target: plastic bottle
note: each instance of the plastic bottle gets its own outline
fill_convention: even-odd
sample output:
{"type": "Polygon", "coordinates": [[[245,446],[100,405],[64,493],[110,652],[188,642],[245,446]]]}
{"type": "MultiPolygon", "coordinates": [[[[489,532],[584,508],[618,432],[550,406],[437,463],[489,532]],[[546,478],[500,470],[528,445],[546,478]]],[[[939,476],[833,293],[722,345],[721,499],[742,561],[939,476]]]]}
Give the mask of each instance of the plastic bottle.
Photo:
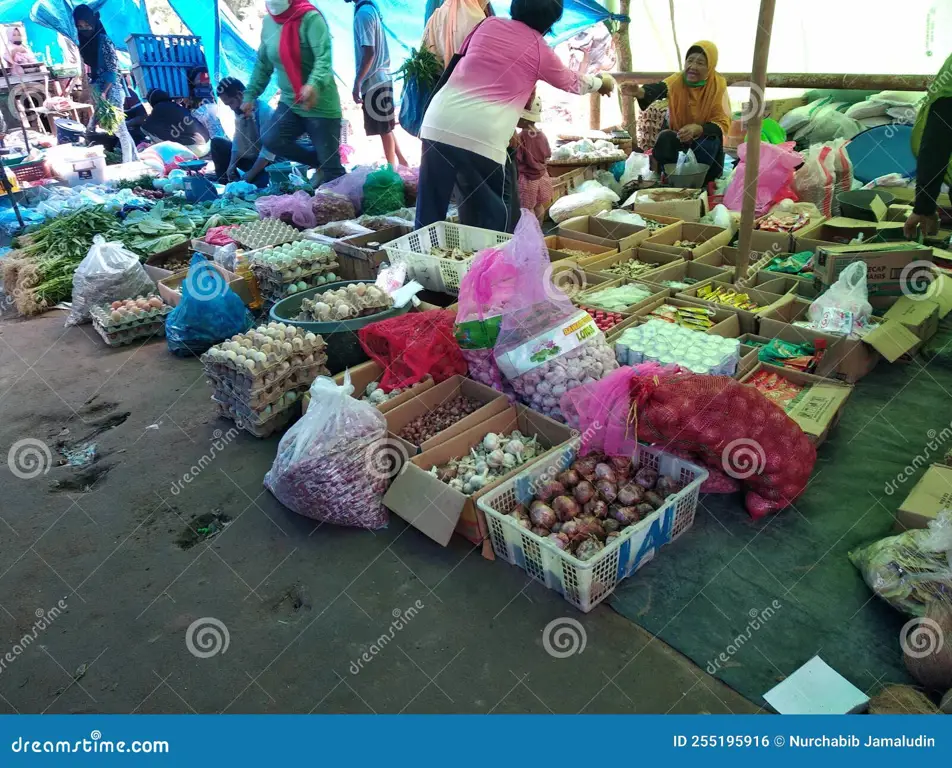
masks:
{"type": "Polygon", "coordinates": [[[245,251],[237,250],[235,257],[235,271],[238,276],[244,279],[249,291],[251,298],[249,308],[256,310],[262,308],[263,302],[256,277],[250,267],[250,262],[245,251]]]}

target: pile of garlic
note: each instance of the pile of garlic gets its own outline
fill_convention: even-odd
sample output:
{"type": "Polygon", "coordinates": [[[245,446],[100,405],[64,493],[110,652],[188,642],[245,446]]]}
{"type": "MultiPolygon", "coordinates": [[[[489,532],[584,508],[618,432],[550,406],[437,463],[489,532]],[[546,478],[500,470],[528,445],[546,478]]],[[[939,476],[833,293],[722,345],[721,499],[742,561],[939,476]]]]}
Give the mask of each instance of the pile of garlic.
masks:
{"type": "Polygon", "coordinates": [[[510,435],[491,433],[487,434],[479,444],[470,450],[469,454],[459,459],[453,459],[443,465],[432,467],[429,472],[456,490],[467,495],[475,493],[487,485],[518,467],[533,459],[544,450],[538,443],[536,436],[526,437],[516,429],[510,435]]]}

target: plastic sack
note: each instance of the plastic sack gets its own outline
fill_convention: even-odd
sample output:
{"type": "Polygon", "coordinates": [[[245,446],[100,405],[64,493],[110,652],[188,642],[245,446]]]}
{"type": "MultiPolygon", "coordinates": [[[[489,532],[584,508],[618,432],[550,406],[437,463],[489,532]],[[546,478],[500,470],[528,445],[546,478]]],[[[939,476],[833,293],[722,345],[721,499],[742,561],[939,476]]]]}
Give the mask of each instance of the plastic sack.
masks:
{"type": "Polygon", "coordinates": [[[867,266],[865,262],[858,261],[850,264],[843,270],[834,284],[811,304],[809,311],[809,318],[813,327],[824,332],[849,335],[857,326],[864,327],[872,313],[872,307],[868,300],[867,277],[867,266]]]}
{"type": "Polygon", "coordinates": [[[321,190],[314,194],[311,205],[315,220],[318,226],[336,221],[353,219],[356,215],[356,208],[348,197],[335,193],[321,190]]]}
{"type": "Polygon", "coordinates": [[[318,193],[331,192],[338,195],[342,195],[349,199],[357,215],[362,211],[363,203],[363,189],[367,179],[373,170],[371,166],[358,166],[345,175],[319,186],[318,193]]]}
{"type": "Polygon", "coordinates": [[[397,387],[404,388],[420,382],[429,373],[437,384],[455,375],[466,375],[467,365],[461,354],[453,333],[454,315],[450,310],[433,310],[424,312],[413,312],[367,325],[358,331],[358,339],[365,352],[385,369],[380,385],[386,393],[397,387]]]}
{"type": "Polygon", "coordinates": [[[200,159],[192,151],[180,144],[166,141],[155,144],[139,152],[139,160],[147,165],[154,172],[162,176],[167,176],[173,169],[178,169],[180,163],[200,159]]]}
{"type": "Polygon", "coordinates": [[[364,198],[363,213],[371,215],[383,215],[405,206],[404,182],[400,175],[389,165],[371,173],[364,184],[363,192],[364,198]]]}
{"type": "MultiPolygon", "coordinates": [[[[761,144],[760,151],[760,169],[757,182],[756,206],[755,211],[759,215],[764,213],[775,204],[786,197],[797,201],[798,197],[793,185],[794,169],[802,162],[802,158],[794,151],[792,141],[777,145],[761,144]]],[[[724,205],[731,210],[740,211],[743,205],[747,145],[745,141],[738,149],[739,162],[724,196],[724,205]]]]}
{"type": "Polygon", "coordinates": [[[155,290],[155,284],[149,277],[140,263],[138,256],[124,248],[121,242],[108,242],[100,235],[96,235],[86,257],[80,262],[73,276],[72,307],[66,321],[66,327],[90,321],[90,310],[95,306],[147,294],[155,290]]]}
{"type": "Polygon", "coordinates": [[[840,205],[837,199],[838,193],[851,191],[854,179],[853,172],[853,165],[847,150],[848,141],[844,139],[835,139],[830,145],[833,158],[835,192],[831,205],[834,216],[838,216],[840,212],[840,205]]]}
{"type": "Polygon", "coordinates": [[[835,195],[835,160],[830,146],[820,145],[812,145],[803,154],[803,165],[794,173],[793,188],[800,200],[814,204],[823,216],[830,218],[833,214],[833,203],[835,195]]]}
{"type": "Polygon", "coordinates": [[[537,218],[524,213],[507,251],[512,266],[520,276],[519,291],[507,304],[503,312],[499,335],[495,347],[495,359],[505,378],[509,381],[521,402],[557,420],[563,420],[559,399],[569,390],[596,381],[618,367],[614,353],[588,313],[575,307],[569,298],[552,284],[547,248],[537,218]]]}
{"type": "Polygon", "coordinates": [[[780,510],[792,503],[806,488],[816,459],[815,447],[795,422],[777,404],[770,401],[758,390],[727,377],[704,375],[639,376],[633,383],[631,399],[636,408],[639,441],[658,445],[665,450],[687,451],[697,456],[699,461],[740,481],[747,487],[745,502],[749,514],[756,519],[780,510]]]}
{"type": "Polygon", "coordinates": [[[625,169],[619,181],[623,187],[632,181],[636,181],[640,178],[644,180],[652,177],[652,173],[650,169],[650,159],[648,155],[634,152],[630,154],[625,162],[625,169]]]}
{"type": "Polygon", "coordinates": [[[310,386],[311,402],[305,414],[281,439],[273,465],[264,478],[264,485],[282,504],[298,514],[321,522],[368,529],[379,529],[387,525],[389,515],[381,502],[388,485],[386,434],[386,421],[377,409],[368,403],[351,397],[354,389],[346,372],[343,386],[338,386],[331,378],[319,377],[310,386]]]}
{"type": "Polygon", "coordinates": [[[256,199],[255,208],[263,218],[280,219],[306,229],[315,227],[317,223],[313,210],[313,197],[302,189],[290,195],[267,196],[256,199]]]}
{"type": "Polygon", "coordinates": [[[177,307],[166,317],[166,335],[170,352],[178,356],[187,357],[204,353],[210,347],[247,330],[253,325],[253,319],[240,298],[230,288],[221,272],[200,254],[195,254],[191,260],[187,276],[181,286],[182,297],[177,307]]]}
{"type": "Polygon", "coordinates": [[[840,138],[850,140],[863,129],[859,122],[840,111],[843,103],[831,103],[821,107],[812,115],[809,123],[798,130],[796,134],[796,140],[813,144],[827,142],[840,138]]]}
{"type": "Polygon", "coordinates": [[[417,78],[413,76],[407,76],[405,81],[400,103],[399,120],[401,127],[413,136],[418,137],[427,105],[436,84],[428,88],[421,86],[417,78]]]}
{"type": "Polygon", "coordinates": [[[600,170],[595,171],[595,180],[619,196],[619,201],[622,192],[622,188],[611,172],[612,171],[600,170]]]}
{"type": "Polygon", "coordinates": [[[572,194],[566,195],[553,203],[549,210],[549,217],[556,223],[560,223],[571,218],[588,215],[594,216],[603,212],[610,211],[615,203],[620,202],[620,197],[610,189],[600,184],[596,181],[591,180],[583,183],[572,194]]]}
{"type": "Polygon", "coordinates": [[[849,559],[860,572],[870,589],[894,608],[910,616],[925,616],[934,602],[952,609],[952,511],[943,508],[926,529],[912,529],[896,536],[888,537],[847,554],[849,559]]]}

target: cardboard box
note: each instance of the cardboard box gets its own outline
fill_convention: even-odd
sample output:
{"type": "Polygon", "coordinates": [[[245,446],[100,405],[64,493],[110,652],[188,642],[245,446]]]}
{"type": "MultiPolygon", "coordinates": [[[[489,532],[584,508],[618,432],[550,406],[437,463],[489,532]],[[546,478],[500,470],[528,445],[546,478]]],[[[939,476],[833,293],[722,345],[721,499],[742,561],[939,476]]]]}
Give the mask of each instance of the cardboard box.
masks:
{"type": "MultiPolygon", "coordinates": [[[[606,271],[612,266],[625,263],[629,261],[636,260],[648,265],[653,265],[650,272],[672,264],[684,263],[684,259],[676,255],[651,251],[640,251],[640,249],[628,249],[622,252],[605,257],[599,257],[592,260],[585,259],[581,265],[587,272],[602,275],[610,279],[617,279],[622,276],[606,271]],[[644,258],[640,258],[642,254],[644,258]]],[[[646,272],[642,277],[646,277],[650,273],[646,272]]]]}
{"type": "MultiPolygon", "coordinates": [[[[692,280],[696,281],[689,287],[696,288],[715,280],[726,281],[733,279],[733,269],[724,267],[717,267],[692,261],[673,263],[652,273],[648,282],[664,287],[663,282],[668,281],[684,282],[686,280],[692,280]]],[[[648,257],[648,253],[639,249],[638,253],[639,259],[648,257]]],[[[683,289],[675,288],[675,293],[683,289]]]]}
{"type": "MultiPolygon", "coordinates": [[[[723,305],[705,300],[697,295],[700,285],[696,285],[677,294],[678,297],[701,303],[707,306],[723,307],[737,313],[741,320],[741,333],[757,333],[760,318],[768,311],[780,307],[793,301],[793,297],[788,295],[779,295],[752,288],[745,288],[741,291],[747,294],[752,301],[756,302],[760,307],[756,310],[747,310],[723,305]]],[[[722,287],[728,290],[738,291],[738,287],[724,280],[715,280],[708,283],[714,288],[722,287]]]]}
{"type": "Polygon", "coordinates": [[[867,287],[870,296],[902,296],[904,287],[908,292],[909,285],[915,283],[915,275],[903,274],[903,270],[912,262],[932,262],[933,250],[914,243],[881,243],[865,245],[827,246],[818,248],[814,262],[814,275],[824,285],[832,285],[850,264],[860,261],[865,263],[867,268],[867,287]]]}
{"type": "MultiPolygon", "coordinates": [[[[181,286],[188,276],[188,270],[183,270],[158,280],[158,288],[159,294],[166,303],[174,307],[178,306],[182,298],[181,286]]],[[[251,299],[250,292],[244,279],[235,274],[224,269],[221,265],[210,261],[209,265],[221,275],[229,287],[248,305],[251,299]]]]}
{"type": "MultiPolygon", "coordinates": [[[[652,230],[645,227],[589,216],[571,218],[561,223],[556,231],[557,235],[601,245],[606,243],[620,251],[625,251],[636,247],[642,242],[652,235],[652,230]]],[[[665,228],[669,227],[677,220],[671,219],[667,223],[665,228]]]]}
{"type": "MultiPolygon", "coordinates": [[[[150,255],[143,263],[143,267],[151,279],[158,284],[162,280],[170,277],[181,269],[171,270],[166,265],[171,261],[189,263],[191,258],[190,245],[186,242],[161,252],[150,255]]],[[[212,256],[202,251],[206,259],[213,261],[212,256]]]]}
{"type": "Polygon", "coordinates": [[[608,311],[587,302],[588,295],[607,287],[618,287],[626,285],[641,285],[652,292],[646,299],[626,307],[622,310],[616,310],[621,315],[631,315],[639,308],[655,300],[671,296],[674,292],[670,289],[663,288],[646,280],[626,278],[620,278],[599,286],[591,287],[573,297],[573,303],[584,309],[593,311],[608,311]]]}
{"type": "Polygon", "coordinates": [[[891,363],[904,356],[914,355],[921,347],[923,343],[937,333],[940,316],[940,307],[938,303],[927,299],[918,300],[907,296],[901,296],[884,315],[879,326],[865,336],[864,341],[873,347],[891,363]]]}
{"type": "Polygon", "coordinates": [[[811,278],[761,270],[751,280],[751,287],[777,294],[791,294],[799,298],[813,300],[821,293],[822,287],[811,278]]]}
{"type": "Polygon", "coordinates": [[[435,409],[447,401],[461,394],[482,401],[484,405],[451,426],[417,446],[404,441],[411,446],[410,455],[428,450],[505,410],[509,404],[505,395],[489,387],[462,376],[457,375],[438,384],[388,411],[384,414],[390,434],[397,438],[401,429],[416,418],[435,409]]]}
{"type": "MultiPolygon", "coordinates": [[[[474,543],[488,545],[488,531],[484,515],[476,508],[476,500],[502,482],[509,479],[525,468],[525,464],[512,470],[481,489],[478,493],[467,496],[449,486],[430,473],[430,468],[464,456],[489,433],[508,434],[517,429],[527,436],[535,435],[544,450],[540,456],[572,439],[573,433],[568,427],[521,405],[506,409],[412,458],[393,482],[383,500],[386,507],[439,544],[446,546],[455,531],[474,543]]],[[[483,548],[484,556],[493,557],[490,545],[483,548]]]]}
{"type": "Polygon", "coordinates": [[[877,222],[841,217],[835,217],[805,228],[794,234],[794,252],[806,250],[816,251],[822,244],[847,245],[862,233],[864,242],[869,244],[886,241],[902,240],[902,223],[885,221],[877,222]]]}
{"type": "Polygon", "coordinates": [[[626,209],[630,209],[639,214],[653,214],[675,218],[687,222],[697,222],[708,210],[707,194],[703,190],[674,188],[650,188],[636,191],[620,206],[626,209]]]}
{"type": "Polygon", "coordinates": [[[814,342],[818,339],[825,340],[827,349],[815,375],[840,379],[850,384],[855,383],[874,369],[881,357],[878,351],[861,341],[838,335],[827,334],[808,328],[792,325],[799,320],[806,321],[811,302],[795,298],[792,303],[771,309],[761,317],[758,331],[760,335],[769,339],[776,338],[796,343],[814,342]]]}
{"type": "Polygon", "coordinates": [[[565,250],[580,251],[599,257],[610,255],[618,251],[617,246],[611,243],[599,244],[577,240],[557,235],[550,235],[544,239],[549,252],[550,261],[554,262],[564,259],[570,259],[576,261],[583,258],[573,253],[566,253],[565,250]]]}
{"type": "MultiPolygon", "coordinates": [[[[353,398],[360,399],[365,392],[368,385],[373,382],[379,382],[384,373],[384,368],[378,363],[371,360],[349,369],[351,384],[354,388],[353,398]]],[[[378,405],[377,408],[382,414],[387,412],[433,387],[434,383],[431,377],[427,376],[424,380],[406,389],[394,397],[378,405]]],[[[333,376],[334,381],[340,386],[344,385],[345,371],[333,376]]],[[[306,412],[309,404],[309,396],[305,395],[304,411],[306,412]]]]}
{"type": "Polygon", "coordinates": [[[913,488],[898,509],[896,516],[896,529],[903,530],[917,528],[922,529],[927,528],[929,523],[934,520],[942,509],[952,508],[952,468],[943,464],[932,464],[913,488]]]}
{"type": "Polygon", "coordinates": [[[689,261],[705,255],[722,246],[726,246],[732,238],[732,231],[720,227],[689,222],[682,222],[655,233],[644,241],[640,248],[679,256],[689,261]],[[698,243],[697,247],[689,248],[674,245],[676,242],[684,240],[698,243]]]}
{"type": "Polygon", "coordinates": [[[410,225],[391,227],[375,232],[347,237],[334,241],[332,247],[338,255],[340,278],[344,280],[374,280],[382,263],[389,261],[383,245],[404,236],[413,231],[410,225]]]}
{"type": "Polygon", "coordinates": [[[580,292],[595,286],[605,286],[617,282],[620,278],[588,272],[570,260],[563,260],[552,265],[551,280],[554,286],[571,298],[580,292]]]}
{"type": "Polygon", "coordinates": [[[759,362],[740,382],[747,383],[760,371],[769,371],[806,388],[794,400],[785,407],[785,411],[798,425],[814,444],[818,446],[826,440],[831,429],[838,423],[846,402],[853,390],[853,386],[817,376],[759,362]]]}

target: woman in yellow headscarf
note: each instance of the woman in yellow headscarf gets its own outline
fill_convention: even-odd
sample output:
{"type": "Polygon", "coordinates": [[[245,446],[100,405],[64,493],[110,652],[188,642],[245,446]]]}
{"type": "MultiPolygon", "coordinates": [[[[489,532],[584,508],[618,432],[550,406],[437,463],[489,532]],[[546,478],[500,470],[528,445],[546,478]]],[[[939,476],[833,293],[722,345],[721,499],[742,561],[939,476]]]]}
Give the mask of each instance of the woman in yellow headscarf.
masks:
{"type": "Polygon", "coordinates": [[[645,109],[654,101],[666,97],[668,101],[668,130],[663,130],[659,135],[652,152],[658,170],[663,171],[665,164],[677,162],[679,151],[693,150],[698,162],[710,165],[707,180],[717,178],[722,173],[724,156],[723,140],[730,127],[729,104],[726,81],[716,70],[718,55],[717,47],[711,41],[698,41],[687,50],[683,71],[674,74],[659,83],[642,86],[629,86],[624,89],[638,99],[641,108],[645,109]]]}
{"type": "Polygon", "coordinates": [[[493,14],[488,0],[447,0],[430,17],[425,27],[423,45],[438,57],[445,68],[448,65],[454,54],[458,52],[463,43],[475,27],[483,20],[493,14]]]}

